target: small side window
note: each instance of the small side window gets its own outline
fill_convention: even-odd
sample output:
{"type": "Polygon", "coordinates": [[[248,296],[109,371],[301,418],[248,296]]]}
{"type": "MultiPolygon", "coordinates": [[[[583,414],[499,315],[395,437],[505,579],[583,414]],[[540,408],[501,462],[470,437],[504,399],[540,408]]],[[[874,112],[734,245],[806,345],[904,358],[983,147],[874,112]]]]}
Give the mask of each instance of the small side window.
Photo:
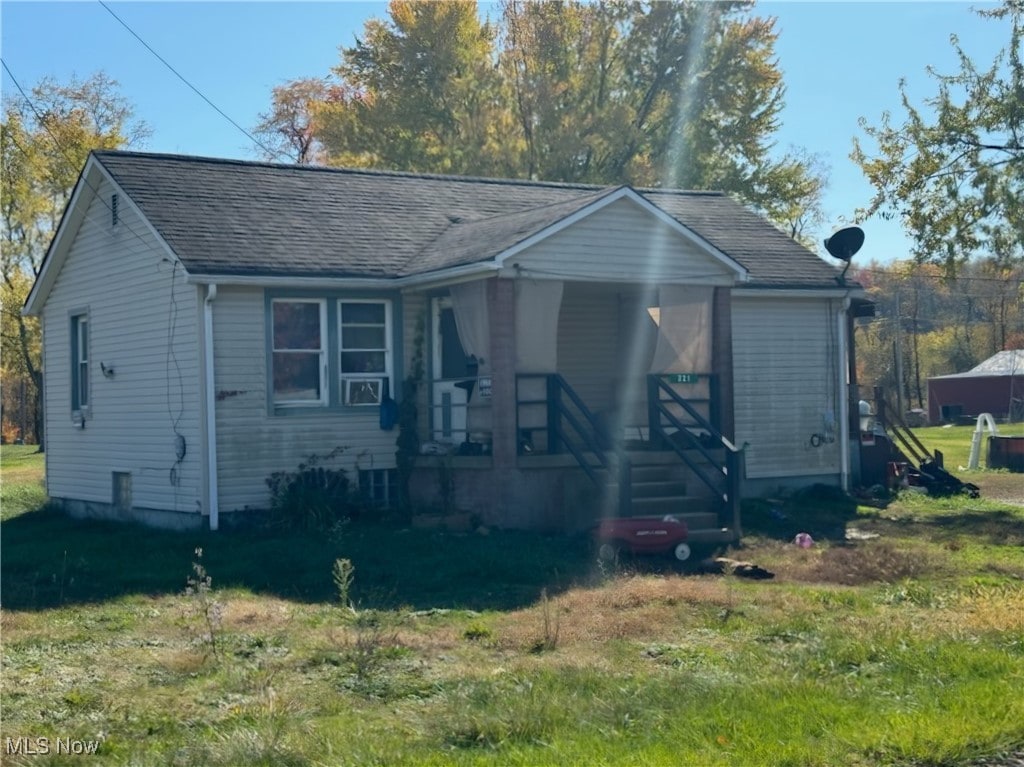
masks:
{"type": "Polygon", "coordinates": [[[90,402],[89,379],[89,323],[87,314],[79,314],[71,316],[71,405],[73,413],[81,413],[87,410],[90,402]]]}
{"type": "Polygon", "coordinates": [[[397,471],[393,469],[364,469],[359,471],[358,477],[360,492],[365,502],[374,507],[381,508],[393,508],[398,499],[397,482],[397,471]]]}

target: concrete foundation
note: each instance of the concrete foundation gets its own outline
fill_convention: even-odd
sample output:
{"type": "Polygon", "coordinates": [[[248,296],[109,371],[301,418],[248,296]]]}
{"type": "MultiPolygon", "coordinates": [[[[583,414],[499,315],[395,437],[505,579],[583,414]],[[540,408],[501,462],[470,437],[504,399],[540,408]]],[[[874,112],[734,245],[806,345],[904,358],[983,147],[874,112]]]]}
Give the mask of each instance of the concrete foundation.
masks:
{"type": "Polygon", "coordinates": [[[50,500],[71,517],[77,519],[90,519],[123,522],[132,522],[160,529],[182,531],[204,530],[207,526],[207,516],[194,512],[190,513],[134,507],[125,509],[106,503],[68,499],[54,498],[50,500]]]}

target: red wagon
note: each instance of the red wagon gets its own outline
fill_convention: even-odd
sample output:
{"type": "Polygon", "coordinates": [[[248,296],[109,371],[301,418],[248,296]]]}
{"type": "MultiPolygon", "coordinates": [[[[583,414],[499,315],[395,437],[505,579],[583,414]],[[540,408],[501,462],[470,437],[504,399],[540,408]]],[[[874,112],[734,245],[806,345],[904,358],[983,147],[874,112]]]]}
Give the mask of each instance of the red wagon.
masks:
{"type": "Polygon", "coordinates": [[[688,543],[688,529],[686,523],[671,515],[661,516],[612,518],[601,521],[595,531],[599,557],[605,561],[614,561],[622,551],[637,555],[658,555],[669,554],[679,561],[688,560],[691,554],[691,549],[688,543]]]}

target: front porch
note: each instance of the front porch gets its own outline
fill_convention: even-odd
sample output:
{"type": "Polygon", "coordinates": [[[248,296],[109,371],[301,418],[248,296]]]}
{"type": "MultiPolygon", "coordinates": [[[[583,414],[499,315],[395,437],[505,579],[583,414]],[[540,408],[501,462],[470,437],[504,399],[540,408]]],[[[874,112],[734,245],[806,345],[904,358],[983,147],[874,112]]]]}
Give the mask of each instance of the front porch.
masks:
{"type": "Polygon", "coordinates": [[[738,504],[743,455],[732,444],[730,290],[721,286],[704,286],[685,295],[701,297],[682,308],[672,292],[637,284],[567,283],[559,287],[556,308],[539,309],[551,324],[516,321],[525,304],[516,280],[493,278],[474,287],[486,308],[488,357],[480,353],[483,333],[464,332],[458,320],[459,298],[444,294],[431,296],[425,434],[430,434],[412,477],[412,495],[435,509],[473,513],[484,525],[568,531],[585,529],[607,516],[678,516],[688,522],[694,542],[727,542],[739,538],[738,504]],[[666,329],[665,322],[680,323],[690,317],[693,326],[666,329]]]}

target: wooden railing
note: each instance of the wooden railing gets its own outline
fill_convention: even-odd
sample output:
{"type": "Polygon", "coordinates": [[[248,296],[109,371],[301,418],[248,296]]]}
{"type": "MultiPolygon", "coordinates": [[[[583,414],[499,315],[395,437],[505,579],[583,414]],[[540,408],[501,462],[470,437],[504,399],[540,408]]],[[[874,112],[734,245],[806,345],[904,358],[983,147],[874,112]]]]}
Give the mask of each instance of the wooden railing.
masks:
{"type": "Polygon", "coordinates": [[[546,407],[546,446],[548,454],[569,453],[597,488],[606,489],[612,477],[617,477],[619,515],[628,517],[632,508],[632,473],[630,459],[621,451],[615,453],[616,461],[612,461],[603,426],[561,374],[519,374],[516,381],[523,381],[543,379],[545,383],[545,399],[522,399],[517,395],[517,406],[542,405],[546,407]]]}
{"type": "MultiPolygon", "coordinates": [[[[738,539],[740,535],[740,488],[744,470],[744,451],[737,447],[719,431],[717,425],[703,416],[693,404],[673,389],[666,376],[650,374],[647,378],[648,420],[650,440],[671,448],[694,474],[721,502],[720,520],[723,526],[732,527],[738,539]],[[673,406],[686,416],[688,421],[673,411],[673,406]],[[724,458],[720,458],[711,451],[722,450],[724,458]],[[697,460],[694,453],[702,457],[704,462],[697,460]],[[666,432],[674,427],[675,433],[666,432]]],[[[712,418],[717,422],[713,381],[708,381],[711,388],[708,399],[712,418]]]]}

